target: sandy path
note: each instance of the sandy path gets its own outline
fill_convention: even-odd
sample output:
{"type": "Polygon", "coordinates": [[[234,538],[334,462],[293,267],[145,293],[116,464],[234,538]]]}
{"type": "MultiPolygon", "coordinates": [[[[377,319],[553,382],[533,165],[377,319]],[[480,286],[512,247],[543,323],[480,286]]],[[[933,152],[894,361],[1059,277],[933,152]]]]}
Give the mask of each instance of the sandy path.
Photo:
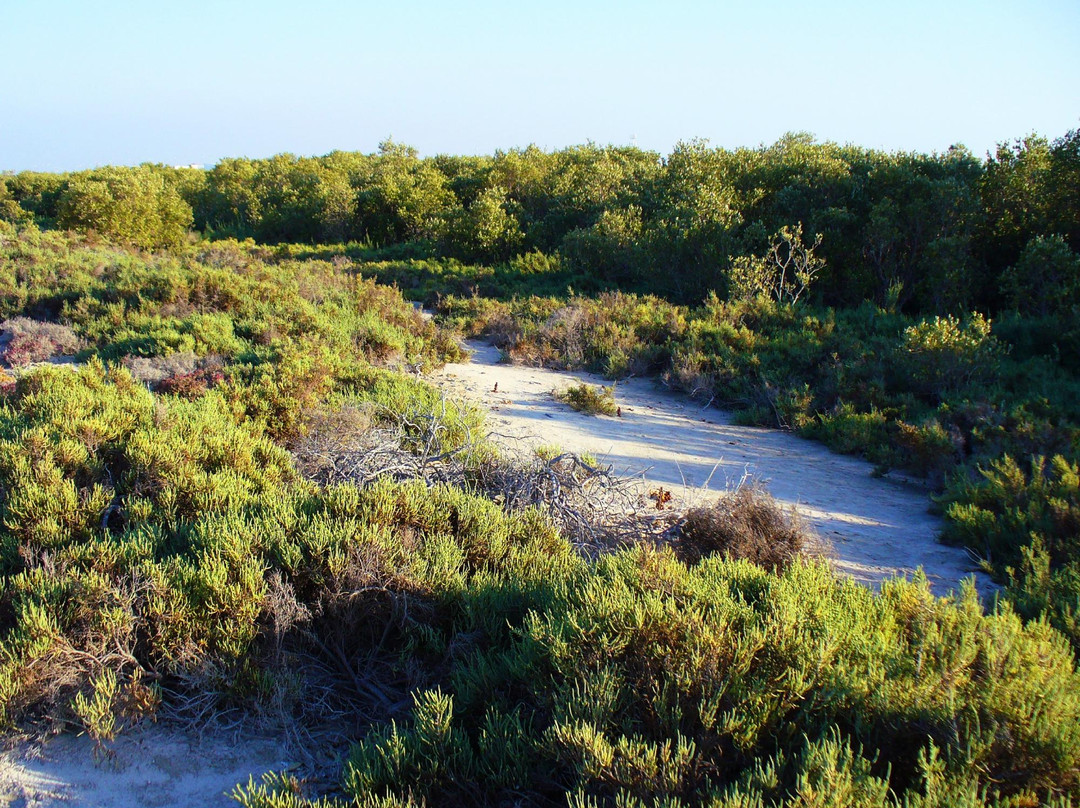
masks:
{"type": "Polygon", "coordinates": [[[247,783],[250,775],[258,782],[262,773],[293,768],[282,745],[272,737],[247,733],[235,739],[228,733],[209,731],[203,735],[151,724],[124,732],[111,746],[114,755],[99,764],[93,759],[93,742],[84,736],[60,735],[43,746],[23,744],[0,755],[0,808],[133,808],[153,805],[171,808],[211,808],[238,804],[227,796],[237,784],[247,783]]]}
{"type": "Polygon", "coordinates": [[[691,501],[704,499],[703,485],[716,492],[736,484],[747,472],[762,480],[777,500],[796,505],[832,547],[831,552],[837,570],[871,586],[890,576],[911,575],[921,565],[937,595],[959,587],[961,580],[976,572],[979,590],[987,594],[995,588],[989,578],[977,570],[965,550],[937,543],[941,521],[927,511],[930,503],[927,491],[914,482],[871,476],[872,466],[861,459],[832,453],[823,446],[779,430],[733,425],[731,415],[662,389],[649,379],[635,379],[618,383],[616,395],[623,417],[589,416],[577,413],[552,397],[551,391],[578,381],[604,383],[601,378],[584,373],[562,373],[544,369],[499,363],[501,353],[490,345],[472,341],[466,346],[475,352],[470,363],[448,365],[435,379],[444,389],[489,407],[497,441],[522,448],[549,443],[594,455],[620,474],[644,474],[645,486],[661,485],[691,501]]]}

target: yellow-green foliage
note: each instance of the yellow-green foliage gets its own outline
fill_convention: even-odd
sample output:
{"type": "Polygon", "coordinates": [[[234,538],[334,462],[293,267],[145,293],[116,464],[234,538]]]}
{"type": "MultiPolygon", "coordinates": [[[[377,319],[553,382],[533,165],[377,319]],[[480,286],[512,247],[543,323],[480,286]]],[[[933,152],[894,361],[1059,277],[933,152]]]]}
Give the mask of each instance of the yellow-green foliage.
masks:
{"type": "Polygon", "coordinates": [[[554,392],[555,398],[565,403],[573,409],[584,414],[593,415],[602,414],[612,416],[616,414],[617,408],[615,397],[615,386],[594,386],[583,382],[554,392]]]}
{"type": "Polygon", "coordinates": [[[963,321],[951,315],[925,320],[905,329],[899,349],[901,367],[910,373],[910,382],[918,389],[933,395],[942,395],[974,383],[984,383],[998,371],[997,363],[1005,351],[1005,346],[992,335],[990,321],[976,311],[963,321]]]}
{"type": "Polygon", "coordinates": [[[111,518],[121,518],[128,508],[147,518],[174,525],[197,514],[244,506],[263,494],[277,490],[294,475],[288,454],[261,434],[251,423],[241,423],[219,395],[212,394],[194,401],[155,397],[122,369],[106,367],[95,361],[79,371],[46,369],[21,379],[1,420],[0,475],[5,491],[2,510],[4,528],[14,540],[43,550],[90,538],[111,518]],[[117,517],[110,515],[110,502],[117,499],[117,517]]]}
{"type": "Polygon", "coordinates": [[[1057,565],[1074,560],[1080,552],[1080,467],[1059,455],[1048,460],[1040,456],[1032,457],[1029,463],[1022,465],[1007,455],[982,469],[979,480],[960,481],[950,490],[947,510],[950,520],[947,536],[957,541],[973,545],[982,542],[986,556],[1011,563],[1019,559],[1019,548],[1035,537],[1050,554],[1057,565]]]}
{"type": "MultiPolygon", "coordinates": [[[[543,805],[567,790],[599,804],[691,804],[894,805],[893,794],[918,804],[940,804],[942,791],[971,794],[971,805],[993,804],[993,794],[1076,794],[1080,741],[1080,684],[1067,643],[1042,623],[1027,626],[1007,609],[985,617],[971,589],[955,602],[931,598],[924,583],[889,583],[879,598],[851,582],[839,582],[822,566],[797,564],[778,577],[747,564],[712,560],[691,571],[667,554],[637,548],[551,582],[545,599],[505,641],[490,641],[459,662],[450,688],[419,693],[410,723],[379,728],[355,749],[346,771],[346,785],[358,805],[385,793],[442,803],[470,796],[492,804],[512,792],[526,790],[543,805]]],[[[482,591],[471,587],[460,594],[466,602],[482,591]]]]}
{"type": "Polygon", "coordinates": [[[262,347],[271,349],[297,342],[325,347],[344,361],[397,359],[402,362],[426,364],[460,356],[456,346],[390,288],[379,286],[327,261],[275,260],[273,254],[249,244],[218,242],[151,256],[139,256],[111,246],[91,246],[71,236],[23,228],[0,249],[0,311],[5,317],[27,311],[65,319],[105,358],[166,355],[187,352],[238,357],[262,347]]]}
{"type": "Polygon", "coordinates": [[[180,244],[193,222],[192,209],[162,169],[146,165],[137,167],[105,167],[70,175],[58,200],[58,222],[62,227],[92,232],[109,239],[146,248],[180,244]]]}
{"type": "Polygon", "coordinates": [[[1009,595],[1021,613],[1030,618],[1044,615],[1080,649],[1080,467],[1059,454],[1049,459],[1036,455],[1023,465],[1008,454],[980,469],[978,479],[958,478],[946,493],[947,539],[974,547],[1008,571],[1009,595]]]}

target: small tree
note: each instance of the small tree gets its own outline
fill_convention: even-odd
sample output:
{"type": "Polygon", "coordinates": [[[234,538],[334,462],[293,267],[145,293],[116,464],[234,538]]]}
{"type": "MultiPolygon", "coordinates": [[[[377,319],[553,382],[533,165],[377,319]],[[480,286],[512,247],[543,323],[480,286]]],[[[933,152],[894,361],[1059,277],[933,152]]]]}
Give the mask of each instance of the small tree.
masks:
{"type": "Polygon", "coordinates": [[[1080,303],[1080,256],[1073,252],[1065,240],[1059,235],[1037,236],[1027,244],[1015,266],[1009,268],[1003,273],[1002,282],[1008,303],[1013,308],[1023,313],[1044,316],[1066,313],[1074,306],[1080,303]]]}
{"type": "Polygon", "coordinates": [[[480,192],[478,197],[467,210],[457,209],[451,217],[451,225],[448,233],[452,248],[456,253],[467,260],[477,260],[491,262],[506,261],[520,245],[524,237],[518,221],[508,210],[508,197],[505,189],[499,186],[492,186],[480,192]]]}
{"type": "Polygon", "coordinates": [[[181,243],[192,223],[192,209],[175,188],[167,182],[164,172],[152,166],[141,166],[136,168],[108,167],[72,175],[60,198],[58,222],[61,227],[85,231],[92,230],[107,238],[145,248],[171,246],[181,243]]]}
{"type": "Polygon", "coordinates": [[[812,244],[806,244],[803,240],[802,222],[793,227],[784,227],[774,235],[769,253],[766,257],[742,256],[734,260],[729,275],[732,297],[742,298],[771,297],[781,303],[794,304],[816,278],[825,262],[814,253],[822,242],[822,236],[817,233],[812,244]]]}

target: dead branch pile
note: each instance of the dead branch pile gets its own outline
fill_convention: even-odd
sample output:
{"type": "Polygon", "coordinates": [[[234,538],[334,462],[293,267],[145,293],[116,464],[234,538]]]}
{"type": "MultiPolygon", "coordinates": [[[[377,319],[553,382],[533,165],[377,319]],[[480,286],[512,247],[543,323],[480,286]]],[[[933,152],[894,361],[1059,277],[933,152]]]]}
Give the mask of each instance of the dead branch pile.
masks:
{"type": "Polygon", "coordinates": [[[644,506],[639,478],[615,476],[607,467],[585,460],[570,451],[548,458],[534,455],[530,458],[498,461],[483,470],[479,487],[484,494],[502,505],[507,512],[533,507],[539,509],[580,550],[589,556],[637,541],[655,541],[673,525],[675,515],[671,512],[649,512],[644,506]]]}
{"type": "Polygon", "coordinates": [[[311,416],[306,433],[291,446],[301,473],[319,484],[328,485],[350,482],[362,487],[383,476],[399,481],[421,479],[430,485],[446,483],[457,485],[493,500],[507,512],[538,508],[574,544],[589,556],[636,541],[656,541],[669,532],[679,516],[676,511],[652,509],[641,493],[641,479],[615,476],[608,468],[568,451],[552,457],[530,454],[522,456],[498,455],[492,448],[490,432],[479,437],[459,423],[457,440],[450,439],[445,399],[433,411],[405,413],[374,412],[351,405],[311,416]]]}
{"type": "Polygon", "coordinates": [[[353,405],[347,405],[338,410],[319,412],[309,418],[306,433],[295,441],[291,447],[301,473],[319,484],[330,485],[350,482],[362,487],[380,477],[389,477],[398,481],[422,479],[429,483],[465,483],[466,459],[478,451],[479,443],[466,425],[458,426],[464,433],[463,441],[450,441],[445,399],[439,411],[398,414],[387,411],[372,411],[353,405]]]}
{"type": "Polygon", "coordinates": [[[430,485],[449,483],[471,490],[501,505],[507,513],[535,507],[583,553],[592,556],[636,542],[672,545],[678,555],[690,564],[716,552],[731,558],[745,558],[773,570],[785,568],[796,556],[816,552],[817,540],[795,510],[784,510],[758,482],[747,479],[709,506],[687,508],[662,487],[645,496],[641,478],[614,476],[609,468],[568,451],[553,456],[533,453],[516,456],[498,455],[492,449],[491,432],[478,437],[459,424],[457,439],[450,439],[445,399],[431,411],[396,414],[388,412],[370,413],[352,405],[316,416],[294,450],[301,472],[322,485],[350,482],[363,487],[383,475],[399,481],[421,479],[430,485]]]}

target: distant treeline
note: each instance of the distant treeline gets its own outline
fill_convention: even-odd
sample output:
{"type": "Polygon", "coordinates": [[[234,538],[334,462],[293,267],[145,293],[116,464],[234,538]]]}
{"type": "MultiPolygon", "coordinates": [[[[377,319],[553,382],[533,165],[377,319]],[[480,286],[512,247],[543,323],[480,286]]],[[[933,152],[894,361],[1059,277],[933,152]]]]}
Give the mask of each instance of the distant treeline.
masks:
{"type": "Polygon", "coordinates": [[[177,244],[192,227],[211,237],[251,238],[263,243],[359,243],[393,257],[450,257],[491,266],[534,251],[557,257],[562,268],[623,289],[659,293],[676,302],[699,302],[712,290],[725,297],[734,257],[766,254],[777,232],[801,224],[808,239],[820,234],[824,268],[811,292],[819,303],[845,307],[868,299],[916,313],[1013,308],[1026,313],[1053,314],[1080,302],[1077,255],[1080,250],[1080,129],[1052,141],[1038,136],[1002,145],[983,162],[960,146],[942,154],[894,153],[814,141],[808,134],[789,134],[770,146],[727,150],[696,141],[679,144],[668,157],[631,147],[584,145],[551,152],[532,147],[476,157],[442,155],[421,159],[414,149],[387,140],[376,154],[337,152],[313,159],[284,154],[267,159],[226,159],[208,171],[148,165],[131,168],[110,167],[69,174],[25,172],[0,178],[0,218],[89,231],[146,248],[177,244]]]}

